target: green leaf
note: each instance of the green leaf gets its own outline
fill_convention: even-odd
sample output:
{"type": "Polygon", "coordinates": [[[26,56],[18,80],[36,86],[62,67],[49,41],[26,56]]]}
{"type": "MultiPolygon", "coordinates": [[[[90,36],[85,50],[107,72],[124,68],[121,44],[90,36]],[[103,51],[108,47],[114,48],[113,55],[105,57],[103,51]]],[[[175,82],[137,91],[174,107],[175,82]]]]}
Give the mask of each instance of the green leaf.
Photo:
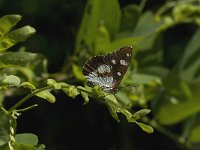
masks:
{"type": "Polygon", "coordinates": [[[170,95],[174,96],[180,100],[183,100],[181,101],[188,99],[192,99],[190,98],[194,95],[192,95],[192,92],[190,88],[189,83],[188,83],[181,79],[180,78],[176,73],[172,72],[170,72],[163,80],[163,84],[166,90],[170,95]]]}
{"type": "MultiPolygon", "coordinates": [[[[5,93],[0,91],[0,106],[2,104],[5,98],[5,93]]],[[[0,89],[1,89],[1,88],[0,87],[0,89]]]]}
{"type": "Polygon", "coordinates": [[[138,117],[136,116],[140,117],[138,119],[145,116],[151,112],[151,110],[149,109],[142,109],[138,111],[133,114],[133,116],[134,116],[138,117]]]}
{"type": "Polygon", "coordinates": [[[2,38],[5,34],[11,30],[13,26],[14,26],[21,20],[21,16],[19,15],[6,15],[1,18],[0,19],[0,38],[2,38]]]}
{"type": "Polygon", "coordinates": [[[61,89],[61,84],[56,82],[54,79],[47,79],[47,84],[54,87],[54,89],[58,90],[61,89]]]}
{"type": "Polygon", "coordinates": [[[125,105],[127,106],[128,105],[132,105],[129,97],[129,93],[128,95],[125,91],[119,90],[119,92],[115,95],[117,99],[125,105]]]}
{"type": "Polygon", "coordinates": [[[197,18],[199,18],[200,13],[200,9],[198,5],[196,5],[189,3],[181,4],[181,3],[177,5],[176,4],[172,11],[172,15],[173,15],[175,21],[178,22],[184,22],[186,20],[191,19],[191,18],[195,20],[197,18]]]}
{"type": "MultiPolygon", "coordinates": [[[[99,98],[105,97],[105,91],[104,93],[98,85],[95,85],[92,89],[93,91],[98,97],[99,98]]],[[[108,94],[107,96],[109,96],[108,94]]]]}
{"type": "Polygon", "coordinates": [[[8,142],[9,140],[9,134],[10,132],[9,128],[10,126],[9,122],[10,116],[2,111],[1,109],[0,112],[0,134],[1,132],[0,137],[0,146],[8,142]]]}
{"type": "Polygon", "coordinates": [[[102,24],[108,31],[110,36],[113,37],[114,37],[117,32],[118,32],[120,24],[120,18],[121,16],[120,7],[117,0],[108,0],[110,1],[104,0],[88,0],[86,6],[84,13],[84,15],[79,29],[77,38],[76,43],[76,50],[80,50],[85,47],[83,46],[89,47],[90,50],[94,50],[93,49],[94,40],[96,36],[96,31],[98,31],[98,27],[102,24]]]}
{"type": "Polygon", "coordinates": [[[70,87],[70,85],[64,82],[59,82],[59,83],[63,89],[64,88],[70,87]]]}
{"type": "Polygon", "coordinates": [[[17,52],[13,53],[7,53],[1,56],[0,57],[0,68],[7,68],[1,71],[9,72],[9,74],[20,74],[20,78],[31,83],[33,83],[37,84],[41,79],[41,75],[44,76],[46,75],[45,61],[46,61],[42,55],[33,53],[23,52],[17,52]]]}
{"type": "Polygon", "coordinates": [[[22,87],[27,88],[33,90],[37,88],[32,84],[33,83],[28,82],[23,82],[19,85],[22,87]]]}
{"type": "Polygon", "coordinates": [[[84,100],[84,101],[83,105],[87,104],[89,102],[89,98],[87,93],[81,91],[81,94],[84,100]]]}
{"type": "Polygon", "coordinates": [[[154,14],[152,12],[148,11],[146,12],[141,16],[137,25],[132,35],[133,36],[137,37],[139,36],[146,37],[152,34],[157,33],[160,28],[162,24],[162,22],[158,23],[159,22],[154,22],[156,21],[152,18],[154,18],[154,14]]]}
{"type": "Polygon", "coordinates": [[[14,150],[38,150],[35,146],[27,144],[21,144],[15,143],[14,146],[14,150]]]}
{"type": "Polygon", "coordinates": [[[36,94],[36,96],[40,97],[41,98],[45,99],[51,103],[54,103],[56,100],[54,96],[54,95],[51,94],[49,90],[44,90],[46,91],[42,91],[36,94]]]}
{"type": "Polygon", "coordinates": [[[120,30],[122,32],[132,32],[136,26],[138,22],[140,14],[140,9],[137,5],[131,4],[130,5],[126,5],[123,9],[122,12],[122,16],[120,30]]]}
{"type": "Polygon", "coordinates": [[[11,67],[24,66],[29,63],[30,63],[35,60],[36,60],[39,55],[34,53],[24,52],[11,52],[1,55],[0,56],[0,68],[11,67]]]}
{"type": "Polygon", "coordinates": [[[118,114],[116,113],[121,113],[126,116],[127,120],[130,122],[134,122],[136,121],[132,118],[132,114],[125,108],[119,103],[118,102],[114,95],[106,93],[104,96],[101,97],[104,97],[105,101],[105,103],[107,106],[112,117],[118,122],[120,121],[118,117],[118,114]]]}
{"type": "Polygon", "coordinates": [[[111,116],[118,122],[120,122],[117,112],[115,108],[116,107],[112,107],[114,106],[110,103],[106,103],[106,105],[108,109],[111,116]]]}
{"type": "Polygon", "coordinates": [[[200,111],[200,102],[198,100],[200,99],[197,97],[194,98],[196,99],[192,98],[192,99],[185,102],[180,103],[176,104],[166,104],[161,107],[159,111],[156,115],[156,117],[159,121],[162,124],[167,125],[171,125],[179,122],[196,113],[200,111]]]}
{"type": "Polygon", "coordinates": [[[21,134],[17,134],[15,135],[15,139],[18,144],[24,144],[37,145],[38,143],[38,137],[36,135],[29,133],[23,133],[21,134]]]}
{"type": "Polygon", "coordinates": [[[63,91],[70,97],[74,98],[74,100],[76,96],[80,94],[79,90],[74,86],[70,86],[69,88],[62,88],[63,91]]]}
{"type": "Polygon", "coordinates": [[[29,26],[26,26],[15,30],[11,32],[10,32],[3,37],[0,42],[0,51],[6,50],[7,49],[11,47],[19,42],[25,41],[27,38],[31,36],[36,32],[35,29],[29,26]]]}
{"type": "Polygon", "coordinates": [[[109,44],[107,49],[109,50],[107,51],[112,51],[121,47],[125,46],[125,45],[129,46],[133,46],[134,47],[138,45],[144,38],[145,37],[129,37],[131,36],[124,38],[120,38],[115,40],[111,43],[109,44]]]}
{"type": "Polygon", "coordinates": [[[200,94],[200,81],[189,83],[182,82],[175,74],[174,76],[170,76],[169,79],[164,82],[166,90],[166,92],[171,95],[167,97],[162,95],[161,96],[160,100],[159,109],[157,113],[156,111],[156,117],[159,121],[162,124],[166,125],[170,125],[175,124],[186,119],[192,115],[193,115],[200,112],[200,104],[199,100],[200,94]]]}
{"type": "Polygon", "coordinates": [[[76,78],[77,79],[81,81],[85,80],[85,76],[83,75],[81,69],[82,71],[82,68],[74,63],[72,65],[72,69],[73,73],[76,78]]]}
{"type": "MultiPolygon", "coordinates": [[[[142,69],[140,69],[141,72],[145,71],[143,72],[150,74],[148,75],[152,75],[155,76],[159,78],[163,78],[166,77],[169,72],[169,71],[166,67],[157,65],[158,66],[154,65],[153,66],[149,66],[144,68],[144,70],[142,69]]],[[[137,73],[136,74],[137,76],[137,73]]]]}
{"type": "Polygon", "coordinates": [[[2,79],[2,76],[0,76],[0,87],[1,85],[6,86],[19,86],[21,81],[19,77],[12,75],[5,76],[7,75],[5,75],[2,79]]]}
{"type": "Polygon", "coordinates": [[[136,122],[139,127],[144,131],[151,134],[152,133],[154,132],[154,129],[150,126],[140,122],[136,122]]]}
{"type": "Polygon", "coordinates": [[[191,132],[189,136],[189,141],[193,143],[199,143],[200,141],[200,133],[199,135],[200,131],[200,124],[197,126],[193,127],[191,132]]]}
{"type": "Polygon", "coordinates": [[[108,31],[105,26],[101,25],[98,29],[95,37],[95,54],[99,54],[104,53],[104,54],[108,52],[107,46],[110,44],[110,36],[108,31]]]}
{"type": "Polygon", "coordinates": [[[45,145],[44,144],[41,144],[37,145],[37,150],[45,150],[45,145]]]}
{"type": "Polygon", "coordinates": [[[121,108],[118,102],[117,101],[117,100],[114,95],[110,94],[107,94],[103,96],[102,94],[104,93],[101,93],[101,97],[105,98],[105,103],[108,109],[111,116],[118,122],[120,122],[119,118],[117,113],[118,113],[121,108]]]}
{"type": "Polygon", "coordinates": [[[153,81],[155,81],[159,83],[161,83],[161,78],[158,76],[149,74],[135,73],[131,76],[131,77],[134,83],[137,84],[147,84],[153,81]]]}
{"type": "Polygon", "coordinates": [[[200,54],[199,56],[200,50],[200,41],[199,43],[200,35],[200,29],[198,30],[197,30],[187,45],[185,49],[181,60],[177,67],[174,69],[179,71],[177,72],[180,74],[181,78],[185,80],[186,81],[191,81],[196,78],[200,79],[199,71],[200,69],[200,54]]]}

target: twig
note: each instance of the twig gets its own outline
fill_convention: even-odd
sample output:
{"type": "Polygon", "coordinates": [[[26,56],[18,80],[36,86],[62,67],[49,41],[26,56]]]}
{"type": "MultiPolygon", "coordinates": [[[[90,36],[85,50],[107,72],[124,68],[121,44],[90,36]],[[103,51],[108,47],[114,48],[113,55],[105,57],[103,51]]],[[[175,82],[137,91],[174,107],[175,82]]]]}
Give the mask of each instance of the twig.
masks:
{"type": "Polygon", "coordinates": [[[40,92],[46,90],[51,89],[54,87],[52,86],[48,86],[40,89],[37,89],[31,93],[26,96],[17,103],[12,107],[8,110],[11,111],[12,111],[16,109],[20,106],[26,101],[32,97],[36,94],[40,92]]]}

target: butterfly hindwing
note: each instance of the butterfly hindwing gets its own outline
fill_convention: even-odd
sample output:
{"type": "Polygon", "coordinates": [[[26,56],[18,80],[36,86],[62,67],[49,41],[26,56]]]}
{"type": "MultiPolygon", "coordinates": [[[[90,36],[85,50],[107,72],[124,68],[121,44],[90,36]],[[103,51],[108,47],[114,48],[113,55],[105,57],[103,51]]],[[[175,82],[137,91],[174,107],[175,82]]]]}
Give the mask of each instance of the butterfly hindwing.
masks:
{"type": "Polygon", "coordinates": [[[107,65],[105,61],[105,56],[103,55],[97,55],[99,56],[95,56],[88,60],[83,67],[83,71],[82,71],[85,76],[86,76],[87,82],[88,85],[94,87],[92,86],[98,85],[103,89],[110,86],[108,85],[112,85],[113,80],[112,77],[111,70],[110,66],[107,65]]]}

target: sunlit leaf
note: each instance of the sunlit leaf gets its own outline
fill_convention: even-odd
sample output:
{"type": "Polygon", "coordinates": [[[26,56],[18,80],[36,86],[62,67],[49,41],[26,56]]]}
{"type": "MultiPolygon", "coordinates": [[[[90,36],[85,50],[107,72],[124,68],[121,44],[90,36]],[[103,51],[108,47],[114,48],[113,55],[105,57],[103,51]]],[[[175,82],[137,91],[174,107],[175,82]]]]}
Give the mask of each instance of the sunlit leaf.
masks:
{"type": "Polygon", "coordinates": [[[71,86],[68,88],[62,88],[63,91],[70,97],[74,98],[78,95],[80,94],[80,93],[76,87],[75,86],[71,86]]]}
{"type": "Polygon", "coordinates": [[[146,12],[141,16],[137,25],[132,35],[136,37],[140,36],[144,37],[148,36],[152,34],[155,34],[160,28],[162,24],[163,23],[155,22],[156,21],[152,18],[154,17],[152,12],[148,11],[146,12]]]}
{"type": "Polygon", "coordinates": [[[53,79],[48,79],[47,82],[48,85],[51,85],[57,90],[61,89],[61,84],[57,82],[53,79]]]}
{"type": "Polygon", "coordinates": [[[29,26],[25,26],[25,27],[20,28],[10,32],[3,37],[0,42],[0,51],[6,50],[7,49],[11,47],[19,42],[21,42],[25,40],[36,32],[35,29],[29,26]]]}
{"type": "Polygon", "coordinates": [[[28,144],[21,144],[15,143],[14,146],[14,150],[38,150],[35,146],[28,144]]]}
{"type": "Polygon", "coordinates": [[[33,83],[28,82],[23,82],[19,85],[22,87],[27,88],[33,90],[37,88],[32,84],[33,83]]]}
{"type": "Polygon", "coordinates": [[[0,80],[0,86],[2,84],[4,86],[19,86],[21,81],[19,77],[12,75],[7,75],[9,76],[5,75],[3,79],[4,80],[0,80]]]}
{"type": "Polygon", "coordinates": [[[137,125],[144,131],[148,133],[153,133],[154,131],[154,129],[150,126],[140,122],[137,122],[137,125]]]}
{"type": "Polygon", "coordinates": [[[141,117],[145,116],[151,112],[151,110],[149,109],[142,109],[138,111],[133,114],[133,115],[141,117]]]}
{"type": "Polygon", "coordinates": [[[110,1],[104,0],[89,0],[87,3],[84,13],[80,28],[79,29],[77,37],[76,46],[76,50],[81,50],[85,46],[91,48],[89,49],[93,49],[94,40],[96,36],[96,32],[101,24],[105,26],[112,38],[117,32],[118,32],[120,24],[120,18],[121,16],[120,7],[117,0],[108,0],[110,1]]]}
{"type": "Polygon", "coordinates": [[[89,98],[87,93],[81,91],[81,94],[84,100],[84,101],[83,105],[87,104],[89,102],[89,98]]]}
{"type": "Polygon", "coordinates": [[[56,100],[53,94],[51,94],[49,90],[44,90],[46,91],[42,91],[36,94],[36,96],[37,96],[46,100],[50,102],[50,103],[54,103],[56,100]]]}
{"type": "Polygon", "coordinates": [[[194,5],[189,3],[184,3],[186,4],[180,4],[175,6],[172,11],[173,16],[176,22],[182,22],[188,18],[195,18],[199,17],[200,13],[200,9],[198,5],[194,5]]]}
{"type": "Polygon", "coordinates": [[[189,141],[193,142],[194,143],[199,143],[200,141],[200,133],[199,135],[200,131],[200,125],[193,127],[191,132],[189,136],[189,141]]]}
{"type": "Polygon", "coordinates": [[[115,107],[113,107],[111,103],[106,103],[106,105],[108,109],[111,116],[118,122],[120,122],[117,112],[115,107]]]}
{"type": "Polygon", "coordinates": [[[0,19],[0,37],[4,36],[6,33],[10,31],[12,27],[16,25],[21,19],[21,17],[22,16],[18,15],[12,14],[14,15],[6,15],[1,18],[0,19]]]}
{"type": "Polygon", "coordinates": [[[45,150],[45,145],[43,144],[39,144],[35,147],[37,147],[37,150],[45,150]]]}
{"type": "Polygon", "coordinates": [[[74,75],[77,79],[82,81],[86,79],[85,78],[83,74],[82,73],[82,68],[74,63],[72,66],[73,73],[74,75]]]}
{"type": "Polygon", "coordinates": [[[106,27],[102,25],[98,28],[95,38],[95,42],[94,40],[95,44],[95,54],[99,54],[104,53],[104,54],[108,53],[108,49],[107,47],[110,43],[110,38],[109,33],[106,28],[106,27]]]}
{"type": "Polygon", "coordinates": [[[1,105],[4,100],[5,98],[5,93],[0,91],[0,103],[1,105]]]}
{"type": "Polygon", "coordinates": [[[15,139],[18,144],[21,143],[19,144],[24,144],[37,145],[38,141],[38,137],[36,135],[29,133],[23,133],[21,134],[17,134],[15,135],[15,139]]]}

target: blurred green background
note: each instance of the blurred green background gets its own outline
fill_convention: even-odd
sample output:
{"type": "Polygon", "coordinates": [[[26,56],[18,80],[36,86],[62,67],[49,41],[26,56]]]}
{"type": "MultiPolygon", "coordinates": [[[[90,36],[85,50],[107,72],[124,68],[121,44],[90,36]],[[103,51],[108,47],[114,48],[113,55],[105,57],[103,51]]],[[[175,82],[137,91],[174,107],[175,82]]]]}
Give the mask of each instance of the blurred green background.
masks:
{"type": "MultiPolygon", "coordinates": [[[[200,5],[198,0],[188,1],[169,0],[163,1],[159,1],[145,0],[141,1],[125,0],[98,1],[90,0],[59,0],[0,0],[0,11],[1,17],[8,14],[18,14],[22,16],[22,20],[16,27],[30,25],[36,29],[36,34],[24,42],[16,45],[9,49],[9,51],[16,51],[22,47],[26,47],[26,51],[43,54],[48,59],[48,71],[51,77],[62,79],[61,73],[65,81],[77,85],[83,84],[82,77],[76,69],[76,66],[80,72],[85,60],[92,56],[102,53],[106,53],[124,45],[133,45],[135,54],[130,73],[123,84],[131,84],[136,83],[141,85],[135,97],[131,94],[130,90],[118,94],[118,98],[121,99],[122,103],[127,104],[127,99],[131,99],[133,110],[137,110],[141,108],[148,108],[152,109],[152,113],[148,118],[147,124],[152,125],[155,129],[154,134],[148,134],[144,132],[135,124],[128,123],[124,116],[120,116],[121,122],[117,123],[110,115],[106,107],[92,100],[86,105],[82,105],[83,100],[80,96],[74,100],[68,97],[61,92],[55,94],[57,100],[55,104],[49,104],[34,97],[27,105],[37,102],[39,107],[24,113],[18,118],[17,133],[35,133],[39,138],[39,143],[45,144],[47,150],[62,150],[85,149],[108,150],[144,150],[148,149],[161,150],[165,150],[200,149],[199,143],[200,139],[200,123],[199,119],[200,103],[200,96],[199,92],[200,88],[200,32],[199,28],[200,24],[200,5]],[[151,123],[152,119],[156,124],[151,123]]],[[[16,100],[24,96],[20,95],[13,98],[7,98],[5,104],[8,108],[18,101],[16,100]]]]}

